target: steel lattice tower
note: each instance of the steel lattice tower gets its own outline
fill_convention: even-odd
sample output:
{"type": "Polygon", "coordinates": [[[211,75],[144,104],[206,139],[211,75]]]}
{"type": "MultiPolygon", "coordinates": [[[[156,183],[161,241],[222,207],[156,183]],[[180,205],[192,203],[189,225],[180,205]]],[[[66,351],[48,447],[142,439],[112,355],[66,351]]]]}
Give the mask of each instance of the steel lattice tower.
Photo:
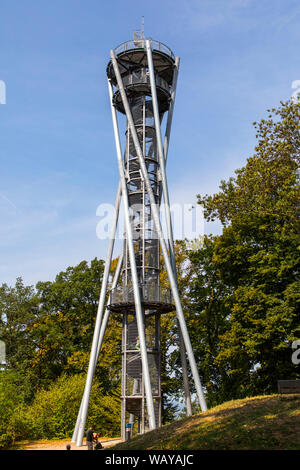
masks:
{"type": "Polygon", "coordinates": [[[107,67],[108,85],[120,179],[115,206],[115,213],[103,278],[85,389],[72,440],[81,446],[83,437],[93,376],[110,313],[122,313],[123,318],[122,351],[122,390],[121,435],[124,440],[126,422],[133,424],[137,419],[139,433],[161,426],[160,341],[160,315],[176,309],[187,413],[192,414],[188,380],[186,356],[188,357],[201,409],[206,410],[206,404],[178,293],[172,226],[167,181],[165,169],[167,158],[180,58],[175,58],[171,50],[163,44],[135,33],[134,40],[122,44],[110,52],[111,59],[107,67]],[[126,234],[123,249],[110,290],[109,299],[105,309],[105,302],[121,199],[123,198],[126,234]],[[122,155],[116,111],[126,116],[125,151],[122,155]],[[161,288],[160,283],[160,250],[162,253],[171,288],[161,288]],[[160,205],[163,198],[167,230],[166,244],[160,221],[160,205]],[[161,134],[161,124],[165,112],[168,112],[164,141],[161,134]]]}

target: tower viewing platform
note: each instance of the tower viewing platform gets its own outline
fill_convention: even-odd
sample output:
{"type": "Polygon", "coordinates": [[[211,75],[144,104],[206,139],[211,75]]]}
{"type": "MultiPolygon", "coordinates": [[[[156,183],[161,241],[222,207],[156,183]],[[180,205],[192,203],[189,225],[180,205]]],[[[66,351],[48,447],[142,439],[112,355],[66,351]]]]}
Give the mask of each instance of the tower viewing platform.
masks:
{"type": "MultiPolygon", "coordinates": [[[[147,55],[145,47],[145,43],[146,39],[142,38],[140,39],[132,40],[122,43],[114,50],[117,60],[124,87],[128,96],[132,94],[141,93],[150,96],[151,92],[150,76],[148,68],[147,55]]],[[[162,43],[154,40],[150,40],[151,43],[156,86],[160,111],[163,112],[167,111],[169,107],[171,89],[173,78],[175,58],[172,50],[162,43]]],[[[107,67],[107,75],[116,88],[113,99],[113,103],[120,112],[125,114],[125,112],[111,60],[107,67]]]]}

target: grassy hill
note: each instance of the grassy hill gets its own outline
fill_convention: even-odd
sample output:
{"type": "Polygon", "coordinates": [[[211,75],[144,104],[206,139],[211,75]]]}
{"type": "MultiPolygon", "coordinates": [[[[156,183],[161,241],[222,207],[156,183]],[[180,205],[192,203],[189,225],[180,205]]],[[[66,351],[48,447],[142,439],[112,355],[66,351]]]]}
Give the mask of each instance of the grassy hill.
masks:
{"type": "Polygon", "coordinates": [[[111,448],[111,450],[168,450],[194,450],[199,449],[203,450],[260,449],[300,449],[300,395],[269,395],[231,401],[211,409],[207,412],[176,421],[161,428],[136,437],[127,442],[121,443],[111,448]]]}

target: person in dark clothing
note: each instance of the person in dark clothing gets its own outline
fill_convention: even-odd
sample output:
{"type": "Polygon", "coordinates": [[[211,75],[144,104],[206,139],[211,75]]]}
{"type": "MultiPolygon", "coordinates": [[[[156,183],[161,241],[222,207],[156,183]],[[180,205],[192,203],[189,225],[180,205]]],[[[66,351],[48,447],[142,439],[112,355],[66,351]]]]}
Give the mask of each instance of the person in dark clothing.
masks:
{"type": "Polygon", "coordinates": [[[90,425],[92,426],[87,430],[86,437],[86,441],[88,449],[89,450],[94,450],[93,447],[93,434],[95,427],[94,425],[90,425]]]}
{"type": "Polygon", "coordinates": [[[100,441],[99,442],[100,433],[96,433],[95,435],[94,433],[94,441],[95,443],[94,450],[99,450],[103,449],[103,447],[100,441]]]}

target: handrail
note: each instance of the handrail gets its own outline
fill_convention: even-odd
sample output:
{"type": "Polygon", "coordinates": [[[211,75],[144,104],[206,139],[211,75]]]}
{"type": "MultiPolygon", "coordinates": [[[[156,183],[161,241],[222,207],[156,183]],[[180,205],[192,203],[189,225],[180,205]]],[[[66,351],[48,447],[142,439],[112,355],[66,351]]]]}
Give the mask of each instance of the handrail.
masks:
{"type": "MultiPolygon", "coordinates": [[[[146,69],[143,68],[138,71],[136,71],[133,73],[128,74],[123,77],[123,83],[124,87],[131,85],[148,84],[150,88],[150,82],[149,71],[148,73],[146,69]]],[[[162,78],[157,75],[155,77],[156,85],[169,93],[170,91],[170,87],[166,81],[162,78]]],[[[116,90],[118,90],[119,89],[117,85],[116,90]]]]}
{"type": "MultiPolygon", "coordinates": [[[[149,302],[157,302],[161,303],[172,304],[173,300],[172,296],[171,289],[167,287],[158,286],[154,285],[141,285],[141,295],[142,301],[149,302]]],[[[119,286],[111,290],[111,304],[116,304],[123,303],[134,302],[134,294],[132,286],[119,286]]]]}
{"type": "MultiPolygon", "coordinates": [[[[128,50],[136,49],[145,48],[145,43],[146,39],[144,38],[145,39],[140,39],[127,41],[117,46],[114,50],[116,55],[117,55],[128,50]]],[[[158,41],[150,39],[151,42],[152,50],[157,50],[169,56],[175,61],[175,57],[172,51],[169,47],[162,43],[158,41]]]]}

